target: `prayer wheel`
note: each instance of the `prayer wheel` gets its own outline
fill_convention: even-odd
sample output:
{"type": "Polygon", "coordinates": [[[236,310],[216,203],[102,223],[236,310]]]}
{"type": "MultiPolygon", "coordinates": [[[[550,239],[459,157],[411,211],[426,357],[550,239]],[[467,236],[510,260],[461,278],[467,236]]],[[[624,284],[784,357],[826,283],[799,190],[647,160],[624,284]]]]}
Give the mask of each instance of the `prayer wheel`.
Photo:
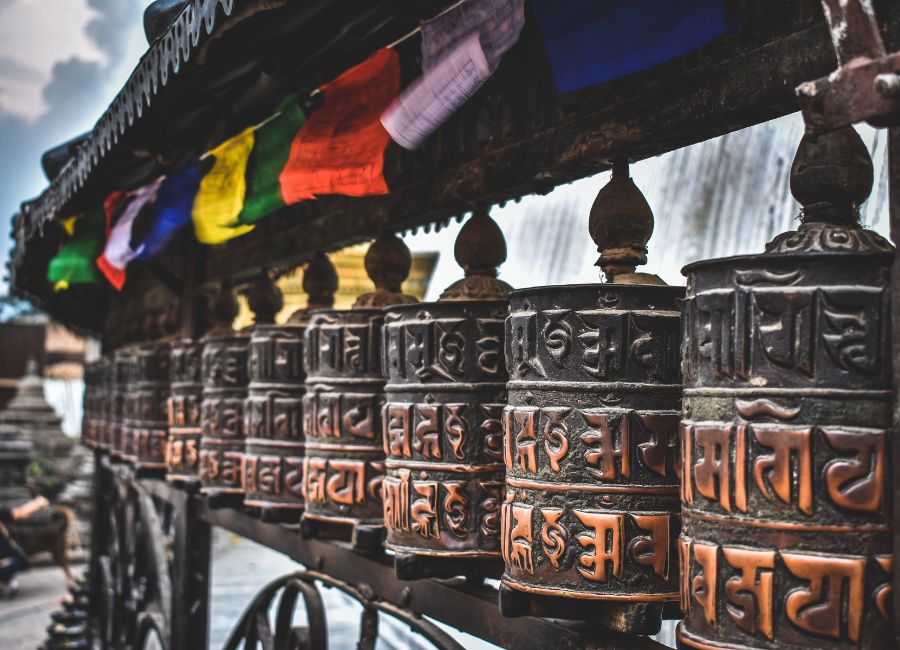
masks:
{"type": "Polygon", "coordinates": [[[171,344],[167,342],[154,342],[135,348],[133,360],[133,380],[130,394],[133,400],[134,408],[129,428],[131,435],[131,452],[128,457],[133,460],[135,468],[140,471],[166,470],[166,454],[168,434],[167,411],[167,400],[169,396],[169,363],[171,344]]]}
{"type": "Polygon", "coordinates": [[[113,437],[112,433],[115,402],[114,396],[115,390],[115,374],[114,355],[106,354],[101,357],[102,373],[100,388],[96,394],[97,429],[96,433],[98,449],[109,452],[111,449],[113,437]]]}
{"type": "Polygon", "coordinates": [[[249,337],[244,333],[235,332],[232,324],[238,313],[238,305],[230,285],[226,280],[211,307],[213,327],[201,340],[202,345],[201,370],[203,378],[203,388],[201,406],[200,480],[202,493],[212,498],[212,505],[229,505],[243,501],[242,467],[245,444],[243,410],[247,392],[247,360],[249,337]]]}
{"type": "Polygon", "coordinates": [[[115,459],[124,460],[130,447],[130,431],[126,431],[126,418],[131,419],[131,414],[134,408],[134,401],[129,398],[130,384],[132,373],[133,349],[128,347],[124,347],[113,351],[113,383],[112,398],[113,404],[112,411],[111,426],[109,430],[111,455],[115,459]]]}
{"type": "Polygon", "coordinates": [[[386,547],[394,552],[396,573],[401,579],[469,574],[479,570],[496,575],[501,570],[499,513],[504,481],[501,419],[506,400],[507,374],[503,357],[503,331],[507,308],[506,295],[511,287],[496,278],[498,266],[506,259],[506,247],[501,231],[484,210],[480,210],[464,225],[455,244],[455,256],[467,275],[444,291],[438,302],[392,306],[385,309],[383,369],[387,378],[386,403],[382,412],[387,474],[383,486],[386,547]]]}
{"type": "Polygon", "coordinates": [[[199,482],[199,467],[201,436],[201,406],[203,387],[203,377],[201,365],[202,353],[202,344],[190,339],[182,339],[171,344],[170,361],[170,392],[167,402],[167,419],[169,431],[167,458],[167,481],[195,485],[199,482]]]}
{"type": "Polygon", "coordinates": [[[89,448],[97,448],[97,424],[98,398],[100,391],[100,375],[102,370],[100,360],[84,364],[83,376],[84,386],[82,402],[81,444],[89,448]]]}
{"type": "Polygon", "coordinates": [[[108,357],[103,356],[93,363],[90,396],[89,416],[88,427],[93,449],[105,449],[104,430],[108,416],[107,411],[109,403],[109,390],[110,365],[108,357]]]}
{"type": "Polygon", "coordinates": [[[273,325],[275,314],[284,305],[280,292],[267,276],[261,276],[250,296],[256,295],[257,325],[253,328],[249,346],[249,375],[248,398],[245,405],[246,449],[244,464],[245,505],[260,508],[262,519],[297,523],[304,506],[303,489],[304,440],[302,398],[305,392],[303,341],[309,310],[329,308],[333,305],[338,280],[336,271],[325,254],[319,254],[303,272],[303,287],[308,296],[308,306],[295,312],[286,324],[273,325]]]}
{"type": "Polygon", "coordinates": [[[791,191],[802,206],[799,229],[775,237],[763,254],[697,262],[683,269],[688,281],[683,344],[685,388],[681,433],[683,529],[679,543],[683,619],[676,636],[685,648],[893,648],[891,629],[892,560],[891,503],[892,408],[889,303],[889,274],[894,248],[880,236],[859,226],[859,208],[873,186],[873,167],[865,146],[853,129],[845,128],[826,135],[803,138],[791,168],[791,191]]]}
{"type": "Polygon", "coordinates": [[[306,502],[301,529],[302,535],[346,537],[347,532],[357,548],[380,549],[384,535],[382,495],[385,461],[380,413],[384,402],[384,380],[381,361],[382,326],[385,306],[415,302],[415,298],[403,294],[400,287],[411,269],[411,254],[405,244],[394,235],[385,235],[375,240],[365,255],[365,269],[377,288],[374,292],[361,295],[351,310],[320,310],[311,313],[305,335],[306,391],[303,402],[306,455],[304,459],[304,486],[306,502]]]}
{"type": "Polygon", "coordinates": [[[660,627],[664,604],[678,601],[678,569],[674,551],[679,528],[678,482],[675,472],[675,453],[681,396],[678,349],[682,288],[666,286],[656,275],[634,272],[637,265],[646,263],[646,244],[653,230],[653,215],[645,199],[629,177],[627,163],[616,162],[610,182],[600,191],[591,210],[590,233],[601,254],[598,264],[607,278],[607,284],[541,287],[510,292],[505,334],[509,405],[503,415],[506,490],[501,512],[501,547],[506,568],[502,578],[500,603],[503,614],[588,619],[626,633],[655,633],[660,627]]]}

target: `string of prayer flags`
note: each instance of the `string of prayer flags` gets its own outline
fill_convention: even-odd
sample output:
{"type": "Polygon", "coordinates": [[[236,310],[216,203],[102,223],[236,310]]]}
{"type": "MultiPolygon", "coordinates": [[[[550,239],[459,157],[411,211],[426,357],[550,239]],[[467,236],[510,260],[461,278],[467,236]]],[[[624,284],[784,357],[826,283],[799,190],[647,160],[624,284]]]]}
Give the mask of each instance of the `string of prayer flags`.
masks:
{"type": "Polygon", "coordinates": [[[274,116],[255,129],[254,136],[255,142],[247,170],[247,192],[242,210],[237,221],[242,224],[252,224],[285,206],[279,177],[289,158],[292,140],[307,119],[298,102],[299,95],[293,94],[285,98],[278,107],[274,116]]]}
{"type": "Polygon", "coordinates": [[[243,209],[246,192],[246,171],[249,157],[254,145],[254,134],[252,126],[222,143],[208,154],[214,159],[213,166],[201,181],[192,210],[192,216],[196,238],[199,242],[207,244],[219,244],[246,233],[253,229],[254,225],[238,224],[238,217],[243,209]]]}
{"type": "Polygon", "coordinates": [[[98,210],[70,217],[61,221],[68,237],[58,252],[51,260],[47,269],[47,280],[53,285],[54,291],[64,290],[75,284],[95,283],[99,279],[95,265],[95,259],[101,246],[102,230],[102,216],[98,210]]]}
{"type": "Polygon", "coordinates": [[[151,227],[141,240],[142,249],[138,256],[142,260],[152,259],[161,251],[180,229],[191,223],[193,206],[200,185],[211,160],[195,161],[184,168],[164,178],[159,188],[154,206],[155,214],[151,227]]]}
{"type": "Polygon", "coordinates": [[[553,0],[531,0],[531,10],[542,33],[558,90],[563,93],[570,92],[645,69],[675,58],[703,46],[736,27],[740,21],[728,7],[730,0],[694,0],[687,2],[676,0],[631,0],[627,2],[597,2],[593,0],[569,0],[563,3],[553,0]]]}
{"type": "Polygon", "coordinates": [[[319,89],[325,97],[322,105],[315,110],[293,139],[288,160],[279,178],[285,203],[290,204],[322,195],[335,194],[360,197],[388,193],[388,188],[383,174],[384,152],[391,139],[380,122],[380,116],[391,101],[397,97],[400,88],[400,70],[399,55],[392,49],[383,47],[362,63],[348,70],[319,89]]]}
{"type": "Polygon", "coordinates": [[[107,238],[103,253],[96,261],[97,266],[115,288],[120,291],[126,279],[125,270],[129,262],[142,253],[143,245],[132,248],[132,231],[135,220],[142,209],[150,202],[154,200],[162,179],[157,180],[130,192],[117,191],[110,194],[104,204],[107,228],[107,238]]]}
{"type": "Polygon", "coordinates": [[[525,21],[524,0],[470,0],[422,25],[422,76],[407,87],[382,115],[382,124],[395,142],[406,149],[416,149],[466,103],[479,90],[495,71],[504,53],[516,43],[525,21]]]}

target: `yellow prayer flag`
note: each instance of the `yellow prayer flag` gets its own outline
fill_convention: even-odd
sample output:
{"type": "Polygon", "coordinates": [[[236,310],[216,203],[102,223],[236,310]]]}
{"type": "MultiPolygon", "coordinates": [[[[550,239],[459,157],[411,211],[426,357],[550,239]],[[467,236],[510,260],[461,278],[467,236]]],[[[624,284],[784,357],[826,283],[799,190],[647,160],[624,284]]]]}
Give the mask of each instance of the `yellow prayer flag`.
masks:
{"type": "Polygon", "coordinates": [[[246,192],[246,171],[248,160],[254,144],[253,127],[224,142],[209,153],[215,160],[214,165],[202,180],[192,210],[192,217],[197,240],[206,244],[218,244],[246,233],[253,229],[254,225],[238,225],[237,219],[242,210],[246,192]]]}

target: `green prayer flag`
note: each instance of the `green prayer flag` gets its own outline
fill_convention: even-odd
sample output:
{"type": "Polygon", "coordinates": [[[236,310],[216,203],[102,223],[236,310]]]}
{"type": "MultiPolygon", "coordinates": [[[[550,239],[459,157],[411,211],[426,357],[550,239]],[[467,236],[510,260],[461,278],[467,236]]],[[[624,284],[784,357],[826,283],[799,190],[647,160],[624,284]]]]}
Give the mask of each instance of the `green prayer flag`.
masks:
{"type": "Polygon", "coordinates": [[[74,284],[94,283],[99,281],[95,260],[100,251],[103,233],[103,216],[98,209],[65,221],[64,228],[71,236],[67,237],[60,249],[48,265],[47,278],[54,286],[54,290],[63,290],[74,284]]]}
{"type": "Polygon", "coordinates": [[[292,142],[297,132],[304,123],[306,118],[298,103],[298,95],[294,94],[285,98],[279,106],[277,114],[254,131],[255,142],[247,172],[247,191],[243,208],[238,218],[238,224],[251,224],[279,209],[285,205],[279,180],[280,175],[289,157],[292,142]]]}

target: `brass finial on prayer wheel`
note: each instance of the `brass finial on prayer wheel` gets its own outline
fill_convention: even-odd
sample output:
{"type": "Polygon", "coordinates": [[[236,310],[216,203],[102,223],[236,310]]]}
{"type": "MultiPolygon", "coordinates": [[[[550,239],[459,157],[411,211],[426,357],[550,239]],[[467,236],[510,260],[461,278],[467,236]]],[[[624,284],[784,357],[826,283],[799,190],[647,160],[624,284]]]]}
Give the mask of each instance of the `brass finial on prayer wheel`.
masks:
{"type": "Polygon", "coordinates": [[[211,327],[207,336],[224,333],[233,330],[232,324],[239,312],[239,306],[234,293],[230,279],[226,279],[221,282],[219,290],[210,303],[209,308],[209,314],[211,323],[211,327]]]}
{"type": "Polygon", "coordinates": [[[255,324],[274,324],[277,313],[284,307],[283,294],[272,278],[267,269],[262,269],[248,288],[246,294],[250,310],[255,314],[255,324]]]}
{"type": "Polygon", "coordinates": [[[288,323],[302,325],[308,324],[309,312],[319,309],[325,309],[333,307],[335,294],[339,284],[337,272],[327,255],[323,252],[319,251],[305,268],[303,274],[302,285],[307,297],[307,306],[294,312],[290,318],[288,323]]]}
{"type": "Polygon", "coordinates": [[[664,284],[658,276],[645,273],[636,273],[636,267],[647,263],[647,244],[654,230],[654,215],[648,203],[629,175],[629,166],[627,160],[617,160],[613,162],[612,178],[599,192],[591,208],[589,224],[589,232],[597,247],[600,256],[596,264],[600,267],[609,283],[622,284],[664,284]]]}
{"type": "Polygon", "coordinates": [[[375,291],[361,295],[353,305],[353,309],[381,308],[389,305],[413,303],[418,301],[413,297],[402,293],[402,284],[407,278],[411,270],[412,258],[408,246],[393,233],[387,233],[377,238],[371,245],[365,256],[364,263],[365,269],[369,277],[375,285],[375,291]]]}
{"type": "Polygon", "coordinates": [[[892,247],[885,239],[873,231],[863,229],[860,224],[859,206],[868,198],[874,183],[874,168],[867,149],[861,138],[851,126],[818,136],[803,135],[791,167],[790,185],[792,194],[801,205],[800,224],[797,230],[780,234],[766,245],[766,254],[835,251],[853,251],[892,252],[892,247]]]}
{"type": "Polygon", "coordinates": [[[461,229],[455,244],[454,253],[456,261],[465,270],[465,277],[449,286],[440,296],[439,301],[472,300],[494,300],[503,299],[512,288],[509,284],[498,279],[498,267],[506,261],[507,253],[506,243],[501,230],[493,219],[489,216],[487,208],[483,207],[477,210],[461,229]]]}

